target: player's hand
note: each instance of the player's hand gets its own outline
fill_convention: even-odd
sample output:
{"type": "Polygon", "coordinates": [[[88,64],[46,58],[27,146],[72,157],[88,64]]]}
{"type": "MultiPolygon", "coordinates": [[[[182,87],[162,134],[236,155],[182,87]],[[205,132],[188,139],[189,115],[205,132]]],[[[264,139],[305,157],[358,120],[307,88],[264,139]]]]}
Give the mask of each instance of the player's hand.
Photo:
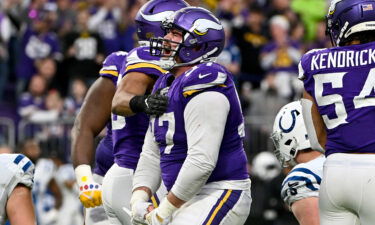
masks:
{"type": "Polygon", "coordinates": [[[91,167],[88,165],[79,165],[75,170],[77,182],[79,187],[79,198],[84,207],[87,208],[96,207],[102,205],[102,196],[101,185],[94,181],[91,171],[91,167]]]}
{"type": "Polygon", "coordinates": [[[148,225],[147,221],[145,219],[145,215],[153,210],[154,208],[150,202],[145,202],[141,201],[143,202],[136,202],[136,203],[132,205],[132,221],[133,225],[148,225]]]}
{"type": "Polygon", "coordinates": [[[167,109],[168,103],[168,97],[163,95],[157,94],[150,94],[145,100],[146,109],[145,107],[145,113],[149,115],[159,116],[163,114],[167,109]]]}
{"type": "Polygon", "coordinates": [[[160,204],[159,207],[151,211],[150,213],[146,214],[146,221],[151,225],[165,225],[169,223],[171,221],[172,215],[178,208],[173,205],[168,199],[169,198],[165,197],[160,204]]]}
{"type": "Polygon", "coordinates": [[[96,207],[102,205],[102,196],[101,185],[97,183],[93,182],[89,182],[91,183],[83,184],[85,185],[79,187],[80,189],[79,198],[84,207],[87,208],[96,207]]]}
{"type": "Polygon", "coordinates": [[[130,100],[129,105],[131,109],[134,113],[143,112],[144,112],[150,116],[159,116],[163,114],[167,109],[168,103],[168,97],[160,94],[158,93],[154,93],[154,94],[142,96],[135,96],[130,100]]]}
{"type": "Polygon", "coordinates": [[[172,215],[165,217],[161,216],[160,211],[159,213],[159,208],[156,208],[146,215],[146,220],[149,225],[166,225],[170,222],[171,216],[172,215]]]}

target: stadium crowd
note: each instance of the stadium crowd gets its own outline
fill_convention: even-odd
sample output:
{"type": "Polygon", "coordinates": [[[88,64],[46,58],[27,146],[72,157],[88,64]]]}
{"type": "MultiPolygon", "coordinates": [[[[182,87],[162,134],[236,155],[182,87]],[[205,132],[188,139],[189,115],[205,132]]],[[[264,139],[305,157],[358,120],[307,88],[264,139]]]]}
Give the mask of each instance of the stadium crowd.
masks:
{"type": "MultiPolygon", "coordinates": [[[[18,130],[19,145],[18,150],[35,162],[45,160],[40,166],[49,174],[40,174],[36,180],[34,193],[42,195],[36,204],[39,215],[39,224],[82,224],[80,202],[74,198],[78,189],[74,185],[74,172],[69,162],[69,144],[61,144],[69,140],[69,132],[66,125],[71,125],[83,102],[87,90],[97,77],[104,60],[110,53],[118,51],[129,51],[137,45],[137,39],[134,18],[139,9],[146,1],[141,0],[1,0],[0,8],[0,118],[5,117],[12,119],[16,124],[23,122],[34,125],[32,130],[18,130]],[[47,196],[43,193],[47,187],[50,191],[47,196]]],[[[331,46],[329,38],[325,34],[325,19],[328,1],[322,0],[189,0],[189,4],[210,9],[221,21],[225,29],[226,39],[225,49],[218,58],[218,62],[226,67],[234,76],[246,120],[246,133],[245,144],[252,184],[253,204],[247,224],[296,224],[295,220],[280,198],[281,183],[286,173],[272,154],[268,154],[272,149],[269,138],[274,118],[281,107],[292,100],[299,99],[302,93],[303,85],[297,78],[299,61],[304,53],[313,48],[323,48],[331,46]]],[[[6,139],[0,139],[0,152],[12,152],[16,150],[7,148],[6,139]]]]}

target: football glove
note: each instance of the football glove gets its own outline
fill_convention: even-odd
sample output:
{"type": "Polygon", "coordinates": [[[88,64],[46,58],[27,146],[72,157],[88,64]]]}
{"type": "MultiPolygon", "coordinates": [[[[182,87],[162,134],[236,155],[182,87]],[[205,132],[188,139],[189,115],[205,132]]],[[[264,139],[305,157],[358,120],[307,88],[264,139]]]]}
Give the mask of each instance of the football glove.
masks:
{"type": "Polygon", "coordinates": [[[174,212],[179,208],[175,207],[172,203],[171,204],[167,198],[164,198],[164,199],[159,206],[159,207],[153,210],[149,213],[146,216],[146,220],[148,224],[153,225],[166,225],[170,222],[173,212],[174,212]]]}
{"type": "Polygon", "coordinates": [[[129,105],[131,109],[134,113],[143,112],[150,116],[159,116],[163,114],[166,110],[168,105],[168,97],[160,94],[159,93],[155,93],[155,94],[140,96],[135,96],[130,100],[129,105]]]}
{"type": "Polygon", "coordinates": [[[75,170],[76,177],[78,186],[79,186],[79,198],[84,207],[87,208],[96,207],[102,205],[102,196],[101,185],[94,181],[91,170],[91,167],[88,165],[79,165],[75,170]]]}
{"type": "Polygon", "coordinates": [[[149,207],[153,205],[148,201],[149,197],[147,193],[145,191],[141,190],[137,190],[133,192],[130,202],[131,207],[132,221],[133,225],[146,225],[148,224],[145,219],[145,215],[149,212],[149,207]]]}

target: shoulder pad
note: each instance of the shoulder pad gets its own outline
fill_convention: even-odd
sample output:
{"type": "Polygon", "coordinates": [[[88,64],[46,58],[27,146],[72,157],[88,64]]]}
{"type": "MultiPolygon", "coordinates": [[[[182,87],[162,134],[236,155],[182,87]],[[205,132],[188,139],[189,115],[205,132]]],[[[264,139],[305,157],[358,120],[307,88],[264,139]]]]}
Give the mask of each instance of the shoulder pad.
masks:
{"type": "Polygon", "coordinates": [[[221,86],[225,87],[225,83],[227,80],[229,74],[225,68],[220,65],[216,63],[209,62],[209,63],[200,64],[196,66],[185,72],[182,76],[184,76],[182,83],[183,87],[183,95],[186,97],[195,93],[211,87],[217,86],[221,86]]]}
{"type": "Polygon", "coordinates": [[[320,185],[321,181],[321,177],[310,169],[299,165],[292,170],[284,180],[282,184],[281,196],[285,203],[291,206],[295,202],[302,199],[310,197],[318,197],[319,193],[320,185]]]}
{"type": "Polygon", "coordinates": [[[326,48],[323,48],[319,49],[314,49],[310,50],[303,55],[299,63],[298,68],[298,78],[301,80],[305,80],[306,78],[306,71],[307,73],[310,69],[309,63],[312,56],[313,55],[318,52],[320,52],[326,50],[326,48]]]}
{"type": "Polygon", "coordinates": [[[99,73],[102,76],[113,76],[117,77],[118,76],[124,61],[128,53],[123,51],[120,51],[112,53],[108,56],[107,56],[103,63],[103,65],[99,73]]]}
{"type": "Polygon", "coordinates": [[[139,72],[144,73],[148,75],[160,76],[166,73],[167,71],[163,69],[162,69],[161,65],[162,61],[160,57],[152,56],[151,57],[149,47],[138,47],[129,52],[127,59],[125,74],[132,72],[139,72]]]}
{"type": "Polygon", "coordinates": [[[30,188],[32,188],[33,184],[33,182],[35,167],[34,165],[29,158],[22,154],[16,154],[16,156],[13,161],[13,163],[17,165],[22,171],[22,172],[17,175],[18,177],[18,183],[20,183],[30,188]]]}

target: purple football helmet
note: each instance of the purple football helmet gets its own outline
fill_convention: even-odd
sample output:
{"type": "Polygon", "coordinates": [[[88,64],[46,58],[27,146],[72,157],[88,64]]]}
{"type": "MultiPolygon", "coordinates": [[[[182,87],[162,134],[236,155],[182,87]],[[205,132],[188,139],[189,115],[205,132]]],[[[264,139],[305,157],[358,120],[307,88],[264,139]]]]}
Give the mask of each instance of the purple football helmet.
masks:
{"type": "Polygon", "coordinates": [[[375,30],[375,0],[332,0],[326,19],[327,32],[330,36],[332,44],[335,46],[340,46],[347,41],[349,36],[355,33],[366,31],[375,30]]]}
{"type": "Polygon", "coordinates": [[[177,55],[182,63],[177,64],[175,61],[173,67],[196,64],[202,61],[208,61],[212,60],[220,54],[224,47],[225,40],[223,27],[220,22],[212,13],[205,9],[200,7],[187,7],[180,10],[163,22],[163,26],[166,30],[175,29],[182,31],[183,39],[176,49],[168,49],[164,47],[163,42],[173,42],[173,41],[161,38],[152,38],[150,46],[151,54],[160,56],[169,57],[174,61],[177,55]],[[167,56],[163,54],[163,50],[171,51],[173,52],[172,56],[167,56]]]}
{"type": "Polygon", "coordinates": [[[151,0],[141,7],[137,14],[135,18],[136,29],[140,44],[143,45],[147,43],[151,37],[162,37],[165,35],[165,31],[162,27],[162,22],[168,17],[176,11],[182,8],[189,6],[185,1],[181,0],[151,0]]]}

